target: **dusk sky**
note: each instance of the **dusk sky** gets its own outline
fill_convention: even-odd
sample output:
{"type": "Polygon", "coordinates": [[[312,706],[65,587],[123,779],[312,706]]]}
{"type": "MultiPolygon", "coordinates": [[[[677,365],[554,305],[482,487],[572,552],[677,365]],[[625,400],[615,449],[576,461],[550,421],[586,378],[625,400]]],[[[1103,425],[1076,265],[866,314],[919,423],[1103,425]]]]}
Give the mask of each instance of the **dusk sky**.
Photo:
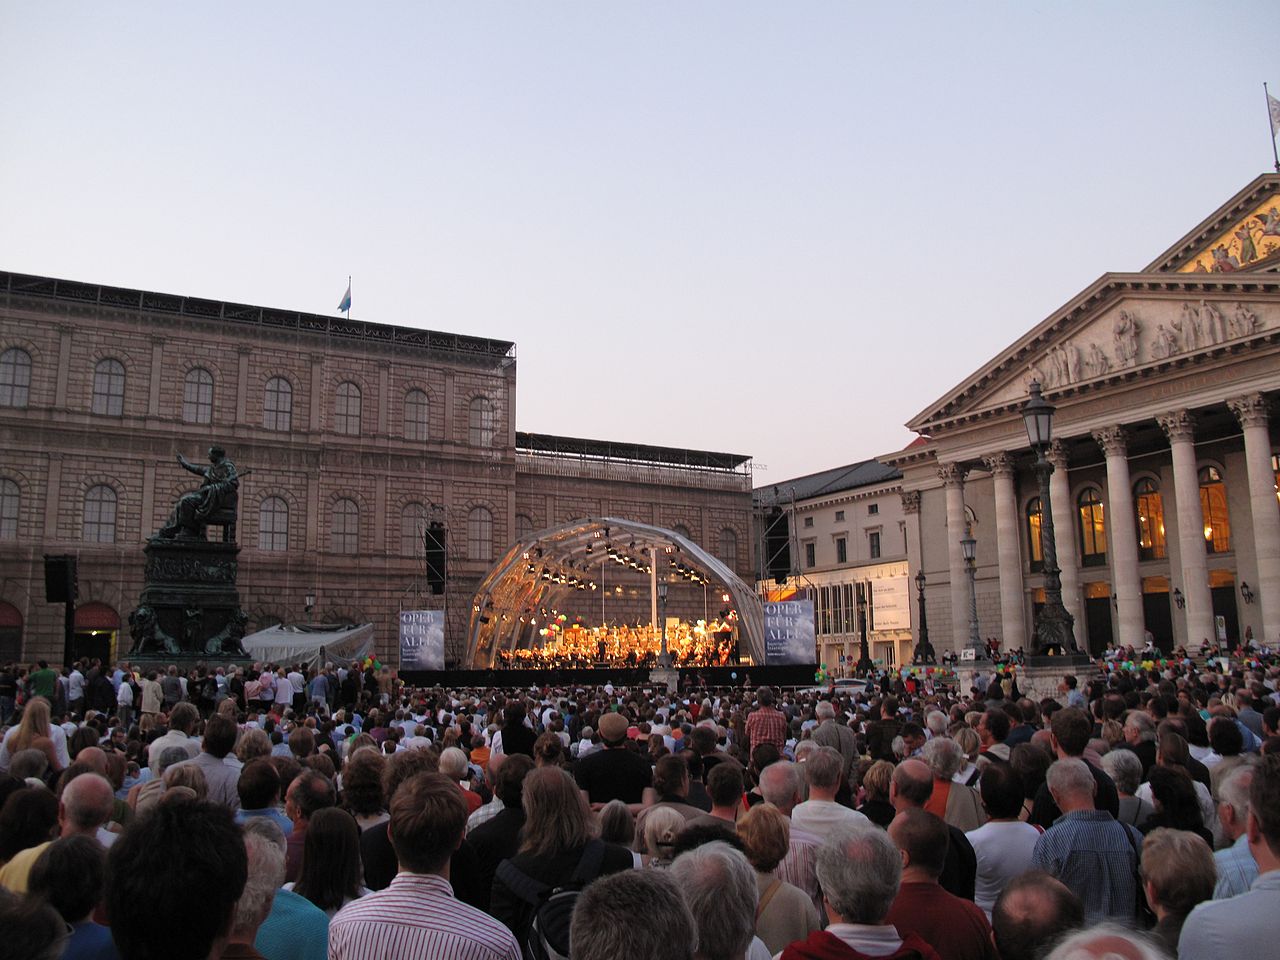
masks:
{"type": "Polygon", "coordinates": [[[751,454],[759,485],[897,450],[912,439],[903,424],[1106,271],[1138,270],[1273,163],[1262,81],[1280,96],[1280,2],[734,3],[3,3],[0,19],[0,269],[334,315],[352,274],[353,318],[513,340],[518,348],[518,429],[751,454]]]}

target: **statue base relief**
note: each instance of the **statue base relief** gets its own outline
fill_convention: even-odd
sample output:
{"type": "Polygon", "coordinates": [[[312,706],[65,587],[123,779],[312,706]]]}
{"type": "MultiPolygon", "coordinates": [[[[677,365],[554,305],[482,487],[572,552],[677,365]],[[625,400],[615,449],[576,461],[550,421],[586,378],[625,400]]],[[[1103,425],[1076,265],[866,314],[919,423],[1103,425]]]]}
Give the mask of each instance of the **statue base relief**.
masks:
{"type": "Polygon", "coordinates": [[[1045,698],[1053,698],[1064,704],[1065,699],[1058,686],[1067,674],[1076,675],[1081,690],[1097,671],[1091,658],[1084,654],[1073,653],[1059,656],[1036,655],[1028,657],[1025,664],[1018,672],[1018,686],[1021,693],[1028,698],[1038,701],[1045,698]]]}
{"type": "Polygon", "coordinates": [[[191,538],[160,539],[154,537],[145,545],[145,582],[137,608],[128,616],[133,645],[128,654],[130,661],[152,660],[168,662],[207,660],[237,660],[247,658],[241,643],[248,618],[241,608],[236,583],[239,547],[233,542],[214,542],[191,538]]]}

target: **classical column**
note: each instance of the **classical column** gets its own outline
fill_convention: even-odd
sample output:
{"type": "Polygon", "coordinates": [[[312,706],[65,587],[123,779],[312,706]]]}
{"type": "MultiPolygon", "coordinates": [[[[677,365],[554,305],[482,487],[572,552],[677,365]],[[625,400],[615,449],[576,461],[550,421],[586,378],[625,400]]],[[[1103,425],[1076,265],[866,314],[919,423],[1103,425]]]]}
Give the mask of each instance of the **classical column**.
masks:
{"type": "Polygon", "coordinates": [[[1123,426],[1113,426],[1094,431],[1093,436],[1104,452],[1107,472],[1107,506],[1106,529],[1111,570],[1118,612],[1119,643],[1139,648],[1145,645],[1145,624],[1141,584],[1138,566],[1138,543],[1127,451],[1128,434],[1123,426]]]}
{"type": "Polygon", "coordinates": [[[1214,639],[1212,601],[1209,587],[1198,474],[1194,444],[1194,416],[1185,409],[1157,418],[1170,443],[1174,478],[1174,491],[1180,558],[1183,576],[1182,590],[1185,600],[1186,645],[1190,649],[1197,648],[1203,639],[1214,639]]]}
{"type": "Polygon", "coordinates": [[[1271,447],[1266,399],[1260,392],[1228,401],[1228,405],[1240,423],[1243,432],[1258,580],[1255,591],[1261,604],[1263,631],[1260,641],[1274,644],[1280,637],[1280,512],[1274,487],[1275,479],[1271,464],[1271,447]]]}
{"type": "Polygon", "coordinates": [[[999,582],[1003,644],[1006,649],[1031,649],[1031,638],[1026,626],[1021,558],[1019,513],[1014,482],[1014,459],[1004,452],[983,459],[984,465],[993,475],[996,518],[999,582]]]}
{"type": "Polygon", "coordinates": [[[967,573],[960,540],[965,536],[966,519],[964,505],[964,478],[967,470],[958,463],[945,463],[938,466],[938,476],[943,481],[946,500],[947,538],[950,584],[951,625],[954,651],[964,650],[968,644],[969,603],[967,573]]]}
{"type": "Polygon", "coordinates": [[[1055,468],[1050,480],[1051,511],[1054,528],[1064,607],[1072,616],[1074,623],[1073,631],[1078,648],[1083,651],[1088,649],[1079,575],[1079,553],[1077,543],[1077,512],[1071,496],[1066,449],[1061,440],[1054,440],[1046,457],[1055,468]]]}
{"type": "MultiPolygon", "coordinates": [[[[916,572],[923,572],[923,558],[919,534],[920,528],[920,502],[921,496],[918,490],[900,492],[901,503],[906,525],[906,550],[909,576],[914,576],[916,572]]],[[[913,640],[917,645],[920,641],[920,625],[918,615],[912,619],[913,640]]]]}

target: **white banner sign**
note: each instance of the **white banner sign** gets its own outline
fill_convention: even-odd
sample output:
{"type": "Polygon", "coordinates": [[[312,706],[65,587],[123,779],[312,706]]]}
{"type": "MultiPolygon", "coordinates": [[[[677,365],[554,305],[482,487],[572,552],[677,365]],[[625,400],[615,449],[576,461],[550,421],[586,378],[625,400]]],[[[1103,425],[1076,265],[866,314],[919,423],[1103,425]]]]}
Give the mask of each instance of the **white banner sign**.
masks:
{"type": "Polygon", "coordinates": [[[908,577],[897,577],[888,579],[871,581],[872,595],[873,629],[877,631],[890,630],[909,630],[911,626],[911,601],[908,577]]]}

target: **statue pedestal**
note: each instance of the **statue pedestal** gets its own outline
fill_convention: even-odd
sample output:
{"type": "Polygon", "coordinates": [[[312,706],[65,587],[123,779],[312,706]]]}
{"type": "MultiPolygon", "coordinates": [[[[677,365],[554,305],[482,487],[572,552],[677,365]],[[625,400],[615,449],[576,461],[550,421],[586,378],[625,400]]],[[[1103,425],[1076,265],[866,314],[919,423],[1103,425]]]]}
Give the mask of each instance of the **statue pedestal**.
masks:
{"type": "Polygon", "coordinates": [[[1028,657],[1025,664],[1018,672],[1018,686],[1021,693],[1032,700],[1038,701],[1048,697],[1064,703],[1064,696],[1058,689],[1063,677],[1069,674],[1075,675],[1078,679],[1082,690],[1096,671],[1091,659],[1082,653],[1058,656],[1035,655],[1028,657]]]}
{"type": "Polygon", "coordinates": [[[664,685],[670,695],[679,691],[679,671],[675,669],[658,667],[649,671],[649,682],[654,685],[664,685]]]}
{"type": "Polygon", "coordinates": [[[137,609],[129,617],[134,642],[130,658],[195,659],[210,657],[245,658],[241,643],[247,618],[241,609],[236,583],[239,547],[233,542],[212,542],[195,539],[150,539],[145,546],[145,583],[137,609]]]}

